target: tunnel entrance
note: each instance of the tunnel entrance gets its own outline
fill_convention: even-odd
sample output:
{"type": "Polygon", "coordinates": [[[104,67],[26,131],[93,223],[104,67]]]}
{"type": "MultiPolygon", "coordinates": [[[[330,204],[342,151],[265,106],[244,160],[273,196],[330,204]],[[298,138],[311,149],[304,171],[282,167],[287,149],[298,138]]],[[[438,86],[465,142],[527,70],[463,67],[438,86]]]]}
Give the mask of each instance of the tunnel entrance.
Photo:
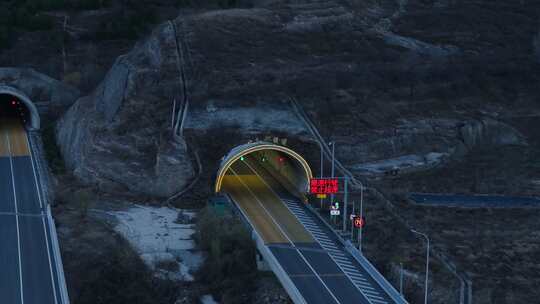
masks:
{"type": "Polygon", "coordinates": [[[301,196],[307,193],[309,189],[309,180],[313,177],[311,168],[305,159],[300,155],[291,149],[287,147],[267,142],[255,142],[236,147],[223,157],[216,179],[215,190],[216,193],[222,191],[222,185],[226,179],[232,175],[260,175],[264,174],[271,176],[271,180],[279,181],[281,187],[286,188],[288,192],[297,196],[301,196]]]}
{"type": "Polygon", "coordinates": [[[0,94],[0,115],[1,119],[16,119],[25,125],[30,121],[30,113],[28,109],[24,103],[18,98],[14,96],[7,94],[0,94]]]}
{"type": "Polygon", "coordinates": [[[5,120],[11,120],[19,122],[30,130],[36,130],[40,128],[40,119],[36,106],[24,94],[12,88],[0,86],[0,119],[5,120]]]}

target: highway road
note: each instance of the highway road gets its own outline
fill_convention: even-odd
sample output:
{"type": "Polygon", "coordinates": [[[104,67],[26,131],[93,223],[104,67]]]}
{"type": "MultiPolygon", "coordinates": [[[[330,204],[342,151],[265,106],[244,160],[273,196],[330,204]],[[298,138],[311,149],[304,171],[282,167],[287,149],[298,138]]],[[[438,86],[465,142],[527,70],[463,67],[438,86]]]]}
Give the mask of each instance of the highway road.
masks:
{"type": "Polygon", "coordinates": [[[319,219],[309,213],[298,199],[289,194],[274,176],[254,159],[248,156],[244,161],[237,161],[232,165],[223,181],[223,189],[230,195],[252,226],[261,236],[263,240],[307,302],[316,304],[349,303],[363,303],[382,304],[394,302],[375,281],[341,245],[333,233],[321,223],[319,219]]]}
{"type": "Polygon", "coordinates": [[[42,202],[40,188],[33,158],[30,151],[27,134],[22,124],[17,120],[0,117],[0,287],[0,304],[61,304],[57,271],[55,265],[45,208],[42,202]]]}

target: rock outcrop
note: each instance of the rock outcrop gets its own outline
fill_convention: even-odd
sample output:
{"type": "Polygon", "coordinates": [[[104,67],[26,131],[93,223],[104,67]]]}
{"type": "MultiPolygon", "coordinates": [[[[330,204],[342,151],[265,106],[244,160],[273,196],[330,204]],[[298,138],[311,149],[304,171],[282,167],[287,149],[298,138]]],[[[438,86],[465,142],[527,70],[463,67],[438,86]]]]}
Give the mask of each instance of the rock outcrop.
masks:
{"type": "MultiPolygon", "coordinates": [[[[269,82],[243,79],[259,78],[260,68],[249,63],[249,58],[243,58],[243,52],[235,55],[239,59],[229,61],[223,60],[227,53],[234,52],[246,42],[241,36],[229,41],[230,49],[220,49],[212,44],[212,36],[226,29],[223,24],[236,27],[240,23],[253,23],[257,26],[249,35],[260,35],[255,29],[268,30],[268,26],[280,26],[268,10],[231,10],[206,13],[185,20],[179,19],[164,24],[155,29],[149,38],[135,46],[131,52],[119,58],[96,90],[90,95],[79,99],[58,123],[57,138],[67,165],[83,181],[98,184],[101,188],[111,190],[127,190],[132,193],[163,197],[170,196],[184,188],[195,176],[194,164],[184,138],[172,135],[171,115],[174,108],[178,108],[186,95],[191,102],[185,125],[186,132],[199,134],[234,129],[237,136],[227,139],[227,148],[243,142],[246,136],[255,136],[274,131],[301,137],[308,137],[304,127],[285,102],[287,98],[279,92],[270,90],[270,94],[255,92],[258,87],[269,82]],[[187,49],[186,36],[191,38],[187,49]]],[[[223,155],[214,152],[213,158],[217,159],[223,155]]],[[[264,60],[272,61],[276,58],[271,57],[264,60]]],[[[266,77],[275,77],[265,72],[266,77]]],[[[252,58],[257,61],[263,58],[252,58]]]]}
{"type": "Polygon", "coordinates": [[[57,130],[57,138],[67,165],[82,180],[100,185],[102,188],[119,190],[126,189],[132,193],[163,197],[171,195],[186,186],[194,176],[193,164],[188,152],[186,142],[181,138],[173,139],[169,126],[172,107],[172,99],[179,86],[176,56],[175,37],[170,26],[162,25],[156,29],[150,38],[138,44],[129,54],[119,57],[99,87],[90,95],[79,99],[59,122],[57,130]]]}
{"type": "Polygon", "coordinates": [[[490,146],[512,145],[527,146],[526,136],[507,124],[488,117],[477,119],[426,119],[415,121],[402,121],[393,128],[384,130],[375,134],[367,134],[353,141],[349,138],[342,138],[339,150],[341,157],[348,161],[350,167],[359,174],[363,174],[379,176],[397,169],[401,172],[415,171],[434,167],[452,159],[458,159],[475,148],[490,146]]]}

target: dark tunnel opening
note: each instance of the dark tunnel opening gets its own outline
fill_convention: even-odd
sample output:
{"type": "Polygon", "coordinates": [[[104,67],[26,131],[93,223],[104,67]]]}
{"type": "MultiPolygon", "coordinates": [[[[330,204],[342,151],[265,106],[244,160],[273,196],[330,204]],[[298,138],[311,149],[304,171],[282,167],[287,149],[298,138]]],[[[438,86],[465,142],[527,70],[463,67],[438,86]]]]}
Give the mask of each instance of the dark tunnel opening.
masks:
{"type": "Polygon", "coordinates": [[[5,120],[17,120],[22,124],[26,126],[30,122],[31,118],[30,111],[25,104],[21,99],[15,96],[8,94],[0,94],[0,119],[5,120]]]}

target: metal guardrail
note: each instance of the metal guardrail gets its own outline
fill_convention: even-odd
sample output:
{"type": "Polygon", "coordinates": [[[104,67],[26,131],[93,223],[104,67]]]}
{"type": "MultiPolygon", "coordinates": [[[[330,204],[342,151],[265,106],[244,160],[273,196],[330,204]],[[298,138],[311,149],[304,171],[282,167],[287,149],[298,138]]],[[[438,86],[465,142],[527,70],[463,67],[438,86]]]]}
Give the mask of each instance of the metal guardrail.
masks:
{"type": "Polygon", "coordinates": [[[67,289],[67,285],[65,280],[65,276],[63,268],[63,264],[61,256],[57,233],[55,224],[54,220],[52,216],[51,209],[49,204],[47,204],[47,214],[49,230],[51,238],[51,244],[55,258],[56,263],[55,264],[57,271],[58,278],[59,282],[58,282],[61,295],[60,294],[62,304],[68,304],[70,303],[69,299],[69,295],[67,289]]]}
{"type": "Polygon", "coordinates": [[[60,293],[61,304],[70,304],[67,288],[58,239],[55,223],[51,213],[50,201],[52,197],[52,193],[49,190],[50,179],[49,178],[49,172],[45,164],[46,162],[43,157],[44,152],[41,140],[38,133],[33,132],[29,132],[28,139],[30,145],[30,149],[33,156],[33,160],[37,169],[39,177],[39,181],[38,188],[43,201],[46,207],[47,224],[49,230],[49,234],[51,238],[51,245],[54,257],[57,274],[60,293]]]}
{"type": "Polygon", "coordinates": [[[263,239],[250,222],[246,214],[234,203],[232,199],[228,194],[224,194],[227,198],[236,211],[236,212],[240,214],[244,223],[248,224],[250,227],[252,232],[251,234],[256,243],[256,247],[276,276],[290,297],[292,301],[296,304],[308,304],[299,291],[294,284],[281,265],[270,250],[264,243],[263,239]]]}

